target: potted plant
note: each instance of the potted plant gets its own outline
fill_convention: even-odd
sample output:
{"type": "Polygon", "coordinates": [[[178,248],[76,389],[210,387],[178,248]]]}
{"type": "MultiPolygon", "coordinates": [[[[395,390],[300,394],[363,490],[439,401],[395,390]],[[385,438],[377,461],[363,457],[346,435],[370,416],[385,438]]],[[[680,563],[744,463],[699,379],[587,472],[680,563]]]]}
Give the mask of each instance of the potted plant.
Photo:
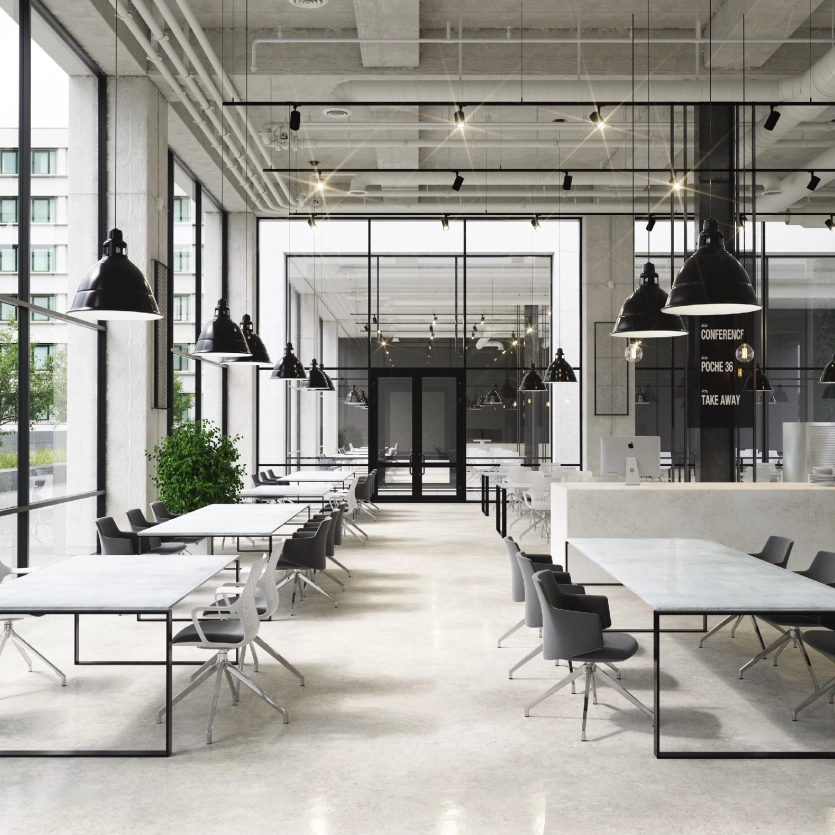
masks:
{"type": "Polygon", "coordinates": [[[175,425],[171,433],[147,455],[156,470],[151,478],[160,499],[172,513],[183,514],[211,504],[239,503],[239,493],[243,486],[244,466],[239,463],[240,455],[236,445],[241,436],[224,436],[212,421],[205,420],[200,422],[185,422],[175,425]]]}

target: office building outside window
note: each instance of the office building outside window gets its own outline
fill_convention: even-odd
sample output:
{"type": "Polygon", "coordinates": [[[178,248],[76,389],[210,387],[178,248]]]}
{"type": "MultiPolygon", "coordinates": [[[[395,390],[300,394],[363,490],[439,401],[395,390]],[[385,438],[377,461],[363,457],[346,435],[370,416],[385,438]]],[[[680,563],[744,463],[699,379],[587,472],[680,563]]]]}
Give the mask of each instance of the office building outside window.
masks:
{"type": "Polygon", "coordinates": [[[33,149],[31,159],[31,173],[34,175],[52,175],[57,173],[57,150],[53,149],[33,149]]]}
{"type": "Polygon", "coordinates": [[[18,153],[17,149],[2,149],[0,152],[0,174],[4,175],[15,176],[18,174],[18,153]]]}
{"type": "Polygon", "coordinates": [[[56,223],[56,198],[52,197],[33,197],[31,200],[31,223],[56,223]]]}
{"type": "Polygon", "coordinates": [[[0,223],[7,224],[18,224],[18,199],[15,197],[4,197],[0,199],[0,223]]]}
{"type": "MultiPolygon", "coordinates": [[[[51,295],[32,295],[31,300],[32,304],[51,310],[57,310],[57,295],[49,294],[51,295]]],[[[50,321],[50,318],[46,315],[32,310],[31,315],[31,321],[36,322],[50,321]]]]}

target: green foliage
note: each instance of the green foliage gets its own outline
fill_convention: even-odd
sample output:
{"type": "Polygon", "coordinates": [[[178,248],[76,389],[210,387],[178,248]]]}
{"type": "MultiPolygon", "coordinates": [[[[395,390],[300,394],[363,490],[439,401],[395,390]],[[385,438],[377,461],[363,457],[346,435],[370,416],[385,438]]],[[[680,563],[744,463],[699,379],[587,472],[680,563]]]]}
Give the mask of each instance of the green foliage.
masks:
{"type": "MultiPolygon", "coordinates": [[[[66,462],[67,458],[67,453],[66,449],[60,449],[45,448],[41,449],[30,450],[30,466],[44,466],[66,462]]],[[[0,453],[0,469],[13,469],[17,467],[18,457],[16,452],[7,452],[5,453],[0,453]]]]}
{"type": "Polygon", "coordinates": [[[209,420],[198,422],[185,422],[175,425],[171,433],[147,455],[156,470],[151,480],[157,489],[159,497],[172,513],[181,514],[212,504],[239,503],[238,495],[244,485],[243,478],[245,468],[239,462],[240,456],[236,444],[240,436],[229,437],[221,434],[220,429],[209,420]]]}
{"type": "Polygon", "coordinates": [[[189,420],[189,415],[194,403],[194,394],[184,390],[181,376],[175,375],[173,387],[173,423],[176,425],[189,420]]]}
{"type": "MultiPolygon", "coordinates": [[[[36,343],[30,346],[30,408],[29,421],[31,429],[37,422],[66,423],[67,403],[67,374],[66,349],[62,346],[53,354],[39,360],[35,357],[36,343]]],[[[18,422],[18,395],[19,378],[16,324],[7,323],[0,326],[0,427],[18,422]]]]}

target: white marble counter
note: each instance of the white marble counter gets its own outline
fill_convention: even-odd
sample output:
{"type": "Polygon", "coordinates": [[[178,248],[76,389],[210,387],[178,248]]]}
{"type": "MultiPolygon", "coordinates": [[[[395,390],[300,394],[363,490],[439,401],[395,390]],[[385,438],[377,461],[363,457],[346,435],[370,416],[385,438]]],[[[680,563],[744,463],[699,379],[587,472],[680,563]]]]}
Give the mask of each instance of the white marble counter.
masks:
{"type": "MultiPolygon", "coordinates": [[[[807,567],[818,550],[835,550],[835,488],[796,483],[643,483],[639,487],[610,482],[590,483],[552,483],[552,553],[557,563],[565,560],[565,541],[574,538],[674,537],[708,539],[747,553],[760,550],[769,534],[792,538],[795,542],[789,566],[796,569],[807,567]]],[[[569,568],[576,582],[592,582],[610,579],[600,568],[569,547],[569,568]]]]}

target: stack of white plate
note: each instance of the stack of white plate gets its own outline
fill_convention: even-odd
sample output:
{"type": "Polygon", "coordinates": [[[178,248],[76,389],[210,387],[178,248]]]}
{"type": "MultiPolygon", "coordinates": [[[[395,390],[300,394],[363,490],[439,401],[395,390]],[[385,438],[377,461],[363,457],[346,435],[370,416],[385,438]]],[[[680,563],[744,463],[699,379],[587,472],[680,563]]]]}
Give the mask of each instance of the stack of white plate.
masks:
{"type": "Polygon", "coordinates": [[[814,467],[812,472],[809,476],[809,483],[823,485],[835,486],[835,467],[814,467]]]}

